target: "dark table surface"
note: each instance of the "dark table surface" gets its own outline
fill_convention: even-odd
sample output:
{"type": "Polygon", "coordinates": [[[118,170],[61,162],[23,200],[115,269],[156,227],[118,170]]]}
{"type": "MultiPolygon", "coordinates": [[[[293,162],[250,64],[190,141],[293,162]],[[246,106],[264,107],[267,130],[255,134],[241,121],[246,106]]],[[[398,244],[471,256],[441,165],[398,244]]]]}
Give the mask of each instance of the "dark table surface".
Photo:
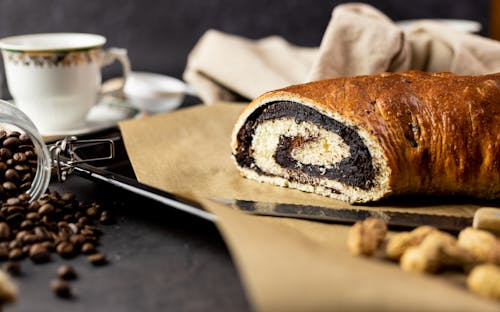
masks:
{"type": "Polygon", "coordinates": [[[21,263],[23,276],[14,278],[20,289],[20,298],[16,304],[7,306],[4,311],[248,311],[249,307],[237,271],[223,240],[214,224],[204,220],[106,184],[92,181],[76,176],[71,176],[65,183],[51,182],[50,189],[61,193],[74,192],[79,200],[97,201],[112,209],[116,218],[116,224],[100,226],[104,233],[100,240],[99,250],[107,255],[110,264],[99,267],[91,266],[83,255],[69,260],[64,259],[54,254],[50,263],[35,265],[27,258],[21,263]],[[54,296],[49,285],[51,280],[55,278],[57,267],[63,263],[70,263],[76,270],[80,278],[71,283],[75,295],[73,299],[60,299],[54,296]]]}

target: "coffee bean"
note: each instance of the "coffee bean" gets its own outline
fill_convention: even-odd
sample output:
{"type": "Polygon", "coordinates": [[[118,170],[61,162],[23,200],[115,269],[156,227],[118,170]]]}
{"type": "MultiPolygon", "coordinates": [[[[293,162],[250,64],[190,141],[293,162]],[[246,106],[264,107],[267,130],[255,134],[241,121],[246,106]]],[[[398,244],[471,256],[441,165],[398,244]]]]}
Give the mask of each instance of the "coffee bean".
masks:
{"type": "Polygon", "coordinates": [[[44,263],[50,261],[50,253],[42,244],[38,243],[36,243],[31,246],[29,250],[29,256],[32,261],[36,263],[44,263]]]}
{"type": "Polygon", "coordinates": [[[3,270],[10,274],[12,276],[21,276],[22,274],[21,266],[20,262],[16,261],[8,261],[2,266],[3,270]]]}
{"type": "Polygon", "coordinates": [[[14,170],[18,171],[19,176],[20,175],[26,173],[28,173],[30,170],[31,169],[29,165],[23,164],[18,164],[14,166],[14,170]]]}
{"type": "Polygon", "coordinates": [[[32,182],[27,182],[25,183],[24,183],[19,186],[19,190],[22,192],[27,192],[31,187],[32,186],[32,182]]]}
{"type": "Polygon", "coordinates": [[[70,223],[69,222],[68,227],[71,231],[73,234],[77,234],[79,231],[79,230],[76,224],[72,223],[70,223]]]}
{"type": "Polygon", "coordinates": [[[23,206],[17,205],[15,206],[11,206],[7,207],[7,214],[11,215],[9,214],[23,213],[25,212],[25,208],[23,206]]]}
{"type": "Polygon", "coordinates": [[[9,260],[19,260],[23,258],[24,256],[24,254],[21,248],[15,248],[11,250],[10,249],[9,256],[9,260]]]}
{"type": "Polygon", "coordinates": [[[21,248],[22,246],[22,242],[19,240],[15,239],[15,240],[10,241],[8,247],[11,250],[15,248],[21,248]]]}
{"type": "Polygon", "coordinates": [[[0,149],[0,158],[4,161],[6,161],[12,157],[12,153],[10,149],[3,147],[1,148],[0,149]]]}
{"type": "Polygon", "coordinates": [[[59,279],[56,279],[51,281],[50,285],[53,292],[56,296],[67,299],[72,297],[72,292],[70,284],[63,280],[59,279]]]}
{"type": "Polygon", "coordinates": [[[26,154],[23,152],[18,152],[14,154],[13,157],[14,160],[19,163],[25,162],[27,159],[26,154]]]}
{"type": "Polygon", "coordinates": [[[105,210],[105,211],[102,212],[100,217],[99,220],[100,223],[105,225],[109,225],[114,223],[114,219],[109,212],[105,210]]]}
{"type": "Polygon", "coordinates": [[[95,253],[87,256],[87,260],[92,264],[97,266],[98,265],[103,265],[107,263],[107,260],[105,255],[101,253],[95,253]]]}
{"type": "Polygon", "coordinates": [[[83,244],[81,248],[81,252],[84,254],[88,254],[87,255],[95,253],[95,249],[96,251],[94,244],[90,243],[91,242],[87,242],[83,244]]]}
{"type": "Polygon", "coordinates": [[[11,197],[6,200],[6,204],[10,206],[14,206],[19,205],[22,203],[21,199],[20,199],[17,197],[11,197]]]}
{"type": "Polygon", "coordinates": [[[22,134],[18,131],[11,131],[9,134],[10,137],[14,137],[19,138],[21,135],[22,134]]]}
{"type": "Polygon", "coordinates": [[[24,245],[28,245],[36,243],[40,241],[41,241],[40,237],[34,234],[27,234],[23,236],[22,241],[24,245]]]}
{"type": "Polygon", "coordinates": [[[23,133],[24,134],[20,134],[19,139],[20,140],[22,144],[31,144],[31,140],[29,136],[27,134],[23,133]]]}
{"type": "Polygon", "coordinates": [[[3,141],[3,146],[6,148],[10,149],[17,148],[20,144],[21,143],[18,137],[12,136],[12,134],[11,132],[11,137],[7,138],[3,141]]]}
{"type": "Polygon", "coordinates": [[[85,228],[81,230],[80,233],[81,234],[87,237],[91,237],[95,236],[94,231],[91,230],[87,228],[85,228]]]}
{"type": "MultiPolygon", "coordinates": [[[[4,162],[0,162],[0,173],[2,174],[6,173],[5,172],[8,168],[8,167],[4,162]]],[[[1,148],[0,150],[1,152],[1,148]]],[[[0,156],[1,158],[1,154],[0,156]]]]}
{"type": "Polygon", "coordinates": [[[87,243],[87,238],[84,236],[79,234],[75,234],[70,236],[70,242],[77,247],[82,246],[86,241],[87,243]]]}
{"type": "Polygon", "coordinates": [[[71,235],[70,230],[67,228],[60,228],[58,234],[58,239],[61,241],[68,241],[71,235]]]}
{"type": "Polygon", "coordinates": [[[28,160],[32,160],[36,158],[36,155],[34,151],[32,150],[28,150],[24,152],[25,155],[28,160]]]}
{"type": "Polygon", "coordinates": [[[57,268],[57,273],[58,277],[64,280],[73,280],[77,278],[77,276],[76,272],[72,266],[65,264],[61,265],[57,268]]]}
{"type": "Polygon", "coordinates": [[[72,244],[66,241],[61,241],[56,247],[56,251],[60,256],[65,257],[70,257],[74,255],[74,248],[72,244]]]}
{"type": "Polygon", "coordinates": [[[36,221],[40,219],[40,215],[36,212],[30,212],[26,214],[26,218],[27,220],[36,221]]]}
{"type": "Polygon", "coordinates": [[[65,193],[61,195],[61,199],[66,202],[71,202],[75,200],[75,194],[73,193],[67,192],[69,193],[65,193]]]}
{"type": "Polygon", "coordinates": [[[87,230],[91,231],[93,236],[98,236],[102,234],[102,231],[100,229],[93,225],[86,225],[85,224],[84,229],[87,230]]]}
{"type": "Polygon", "coordinates": [[[28,172],[28,173],[23,174],[23,176],[21,178],[21,182],[31,182],[31,181],[33,178],[32,174],[28,172]]]}
{"type": "Polygon", "coordinates": [[[24,219],[24,217],[23,213],[15,213],[9,215],[5,218],[7,222],[11,225],[17,225],[21,223],[24,219]]]}
{"type": "Polygon", "coordinates": [[[55,246],[54,242],[50,241],[46,240],[48,241],[44,241],[40,243],[46,248],[46,249],[50,251],[54,251],[55,250],[55,246]]]}
{"type": "Polygon", "coordinates": [[[10,239],[11,232],[10,230],[10,226],[5,222],[0,222],[0,241],[5,241],[10,239]]]}
{"type": "Polygon", "coordinates": [[[5,179],[12,182],[16,183],[20,181],[20,177],[18,171],[14,169],[8,169],[5,173],[5,179]]]}
{"type": "Polygon", "coordinates": [[[33,212],[37,212],[40,207],[40,205],[38,201],[33,201],[35,202],[31,202],[28,207],[28,210],[33,212]]]}
{"type": "Polygon", "coordinates": [[[91,223],[91,222],[89,218],[85,217],[81,217],[80,220],[79,218],[77,223],[76,221],[77,226],[81,228],[86,227],[84,226],[91,223]]]}
{"type": "Polygon", "coordinates": [[[25,230],[23,230],[19,231],[16,235],[16,240],[23,241],[25,236],[30,234],[30,232],[25,230]]]}
{"type": "Polygon", "coordinates": [[[23,221],[22,221],[20,225],[20,228],[24,230],[28,230],[32,229],[34,224],[33,223],[31,220],[27,219],[23,221]]]}
{"type": "Polygon", "coordinates": [[[42,216],[45,216],[54,213],[54,209],[55,210],[53,205],[49,203],[43,205],[38,209],[38,213],[42,216]]]}
{"type": "Polygon", "coordinates": [[[10,181],[7,181],[2,184],[3,189],[8,192],[13,193],[16,191],[17,191],[18,188],[16,184],[10,181]]]}
{"type": "Polygon", "coordinates": [[[57,224],[57,227],[60,228],[68,228],[68,222],[64,220],[63,221],[59,221],[57,224]]]}
{"type": "Polygon", "coordinates": [[[95,207],[91,207],[86,210],[86,212],[87,216],[91,218],[97,217],[99,213],[98,209],[95,207]]]}
{"type": "Polygon", "coordinates": [[[79,218],[77,223],[81,226],[83,226],[89,223],[90,223],[90,219],[88,217],[84,216],[83,216],[79,218]]]}
{"type": "Polygon", "coordinates": [[[40,226],[36,226],[34,229],[34,234],[38,236],[41,240],[45,240],[49,238],[49,236],[48,232],[45,227],[40,226]]]}
{"type": "Polygon", "coordinates": [[[49,235],[49,232],[56,232],[58,231],[57,222],[56,223],[58,216],[54,216],[54,220],[51,220],[45,223],[44,226],[44,227],[41,225],[39,225],[43,227],[46,234],[49,235]]]}

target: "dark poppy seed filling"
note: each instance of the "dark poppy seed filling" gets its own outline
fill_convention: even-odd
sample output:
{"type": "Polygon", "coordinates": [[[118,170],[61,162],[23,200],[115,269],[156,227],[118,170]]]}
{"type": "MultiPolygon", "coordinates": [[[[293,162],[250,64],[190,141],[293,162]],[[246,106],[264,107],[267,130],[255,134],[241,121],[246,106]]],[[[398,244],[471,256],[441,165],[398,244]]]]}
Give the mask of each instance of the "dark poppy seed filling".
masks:
{"type": "Polygon", "coordinates": [[[330,166],[301,163],[292,156],[293,149],[308,140],[298,136],[293,137],[284,135],[280,136],[278,145],[273,156],[276,163],[294,173],[289,180],[310,180],[310,177],[319,177],[337,181],[346,185],[357,187],[364,190],[368,190],[374,186],[376,172],[373,166],[371,154],[356,130],[320,113],[314,109],[294,102],[284,101],[270,103],[259,108],[252,113],[238,133],[238,145],[235,157],[238,164],[242,167],[250,168],[260,174],[273,176],[258,167],[252,155],[252,141],[256,128],[268,121],[284,119],[293,119],[296,123],[307,122],[337,134],[349,148],[349,156],[344,158],[330,166]]]}

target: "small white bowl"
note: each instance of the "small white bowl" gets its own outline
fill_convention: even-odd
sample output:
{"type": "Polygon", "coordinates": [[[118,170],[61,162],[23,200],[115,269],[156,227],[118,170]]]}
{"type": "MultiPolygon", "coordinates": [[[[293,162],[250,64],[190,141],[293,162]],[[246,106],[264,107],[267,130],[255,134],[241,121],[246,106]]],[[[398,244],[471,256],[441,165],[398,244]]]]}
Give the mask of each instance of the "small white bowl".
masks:
{"type": "Polygon", "coordinates": [[[124,89],[124,93],[130,104],[141,111],[152,114],[169,111],[174,109],[180,106],[186,94],[191,94],[192,92],[188,85],[182,81],[173,77],[154,73],[144,72],[131,72],[126,82],[124,89]]]}

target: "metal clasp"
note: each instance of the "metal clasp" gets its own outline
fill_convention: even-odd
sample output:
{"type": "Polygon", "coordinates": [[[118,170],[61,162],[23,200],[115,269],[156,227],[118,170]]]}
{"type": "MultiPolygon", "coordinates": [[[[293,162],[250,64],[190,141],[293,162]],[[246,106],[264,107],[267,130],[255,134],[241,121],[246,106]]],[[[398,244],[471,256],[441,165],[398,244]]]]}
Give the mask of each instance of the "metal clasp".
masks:
{"type": "Polygon", "coordinates": [[[61,140],[57,141],[49,148],[52,164],[52,173],[57,175],[59,181],[65,181],[68,175],[72,173],[75,165],[83,163],[113,159],[115,155],[115,148],[113,140],[109,139],[102,139],[80,140],[75,136],[68,136],[61,140]],[[109,144],[109,155],[102,157],[83,159],[77,159],[75,151],[75,146],[83,144],[90,144],[88,143],[97,144],[109,144]]]}

